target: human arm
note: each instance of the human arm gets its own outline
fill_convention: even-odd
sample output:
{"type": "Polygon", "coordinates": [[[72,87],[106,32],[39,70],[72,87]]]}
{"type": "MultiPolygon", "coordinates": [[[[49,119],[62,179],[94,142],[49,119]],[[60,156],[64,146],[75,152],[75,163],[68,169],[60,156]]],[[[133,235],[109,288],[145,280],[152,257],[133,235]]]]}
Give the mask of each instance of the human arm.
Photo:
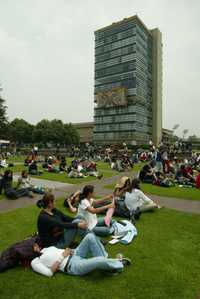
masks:
{"type": "Polygon", "coordinates": [[[31,263],[31,266],[34,271],[38,273],[48,277],[52,277],[54,273],[51,269],[46,266],[41,262],[39,257],[38,257],[34,259],[33,259],[31,263]]]}
{"type": "Polygon", "coordinates": [[[94,203],[97,204],[103,203],[105,201],[111,201],[113,198],[113,194],[110,194],[100,199],[95,200],[97,199],[95,199],[94,203]]]}
{"type": "Polygon", "coordinates": [[[95,208],[93,206],[89,205],[86,207],[86,210],[91,213],[93,214],[97,214],[102,212],[110,208],[114,208],[115,207],[114,198],[113,199],[112,203],[101,207],[95,208]]]}
{"type": "Polygon", "coordinates": [[[73,222],[74,219],[70,217],[66,216],[63,214],[65,217],[65,222],[62,217],[62,212],[58,211],[55,211],[57,217],[53,217],[53,216],[46,214],[48,213],[43,213],[43,214],[40,219],[41,225],[46,226],[52,228],[56,227],[65,229],[72,228],[78,228],[78,224],[73,222]],[[66,221],[67,220],[69,221],[66,221]]]}
{"type": "Polygon", "coordinates": [[[77,212],[77,208],[72,205],[72,199],[70,198],[68,198],[67,201],[69,208],[69,209],[72,213],[76,213],[77,212]]]}
{"type": "Polygon", "coordinates": [[[16,189],[18,189],[22,183],[22,180],[19,176],[18,181],[16,187],[16,189]]]}
{"type": "Polygon", "coordinates": [[[137,190],[137,191],[139,194],[140,200],[141,198],[143,202],[147,204],[152,204],[155,202],[152,200],[147,196],[140,190],[137,190]]]}

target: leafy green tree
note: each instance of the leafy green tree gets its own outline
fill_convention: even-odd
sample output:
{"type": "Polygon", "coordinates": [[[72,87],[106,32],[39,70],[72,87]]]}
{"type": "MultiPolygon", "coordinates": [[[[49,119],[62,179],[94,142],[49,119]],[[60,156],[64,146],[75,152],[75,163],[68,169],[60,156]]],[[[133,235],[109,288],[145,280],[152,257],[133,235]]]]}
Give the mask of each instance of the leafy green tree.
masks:
{"type": "Polygon", "coordinates": [[[46,119],[42,119],[35,127],[33,133],[33,141],[36,143],[42,143],[44,144],[51,143],[55,145],[59,145],[61,146],[74,144],[78,144],[79,142],[79,135],[75,127],[71,124],[63,124],[62,120],[55,119],[51,121],[50,121],[46,119]]]}
{"type": "Polygon", "coordinates": [[[23,119],[20,119],[16,118],[10,123],[8,127],[8,131],[10,139],[20,145],[23,144],[32,143],[32,134],[34,126],[29,123],[23,119]]]}
{"type": "Polygon", "coordinates": [[[75,144],[73,145],[79,144],[80,140],[80,137],[78,132],[76,128],[70,123],[69,124],[65,124],[64,126],[65,130],[64,138],[65,140],[65,144],[68,145],[75,144]]]}
{"type": "Polygon", "coordinates": [[[45,144],[52,141],[51,134],[52,136],[51,129],[51,122],[49,120],[45,119],[44,119],[39,122],[38,122],[34,128],[33,133],[33,141],[37,143],[40,143],[45,144]]]}
{"type": "Polygon", "coordinates": [[[64,137],[65,131],[63,122],[60,120],[55,119],[51,121],[51,141],[56,145],[64,145],[65,143],[64,137]]]}
{"type": "MultiPolygon", "coordinates": [[[[7,106],[5,105],[5,101],[2,97],[0,93],[0,139],[1,138],[5,138],[9,137],[7,135],[7,128],[8,122],[7,118],[6,113],[7,106]]],[[[0,87],[0,92],[2,91],[1,85],[0,87]]]]}

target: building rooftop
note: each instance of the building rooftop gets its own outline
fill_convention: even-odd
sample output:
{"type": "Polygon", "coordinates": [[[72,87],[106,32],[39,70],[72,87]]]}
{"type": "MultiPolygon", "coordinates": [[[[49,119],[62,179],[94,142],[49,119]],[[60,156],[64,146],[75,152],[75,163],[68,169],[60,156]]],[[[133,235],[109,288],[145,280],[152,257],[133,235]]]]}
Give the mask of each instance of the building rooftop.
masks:
{"type": "Polygon", "coordinates": [[[112,24],[99,29],[95,31],[95,33],[98,32],[100,32],[111,28],[117,25],[118,25],[128,22],[132,20],[138,23],[143,26],[143,27],[146,31],[147,33],[151,35],[151,32],[147,27],[137,15],[136,15],[129,17],[117,22],[112,23],[112,24]]]}

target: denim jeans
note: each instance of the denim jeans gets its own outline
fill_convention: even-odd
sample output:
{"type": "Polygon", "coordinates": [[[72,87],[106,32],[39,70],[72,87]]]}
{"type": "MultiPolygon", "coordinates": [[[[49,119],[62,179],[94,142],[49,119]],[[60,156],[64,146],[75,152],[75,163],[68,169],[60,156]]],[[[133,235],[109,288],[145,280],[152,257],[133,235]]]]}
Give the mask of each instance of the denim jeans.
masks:
{"type": "Polygon", "coordinates": [[[113,221],[111,221],[111,227],[106,226],[104,219],[104,217],[100,217],[99,219],[98,217],[98,222],[95,227],[94,227],[92,231],[98,236],[103,237],[111,235],[114,231],[112,227],[113,221]]]}
{"type": "Polygon", "coordinates": [[[73,275],[84,275],[90,272],[98,269],[101,270],[108,270],[106,271],[115,270],[121,272],[123,268],[123,264],[119,260],[115,259],[108,258],[108,255],[103,246],[99,240],[93,233],[88,233],[85,237],[81,242],[80,244],[76,249],[70,261],[68,266],[67,273],[73,275]]]}
{"type": "MultiPolygon", "coordinates": [[[[65,249],[65,248],[70,246],[70,245],[75,239],[78,234],[82,239],[89,231],[90,230],[85,230],[77,228],[72,228],[70,229],[65,229],[64,232],[63,236],[58,242],[56,245],[57,248],[61,249],[65,249]]],[[[76,218],[73,222],[74,223],[79,223],[81,219],[80,218],[76,218]]]]}

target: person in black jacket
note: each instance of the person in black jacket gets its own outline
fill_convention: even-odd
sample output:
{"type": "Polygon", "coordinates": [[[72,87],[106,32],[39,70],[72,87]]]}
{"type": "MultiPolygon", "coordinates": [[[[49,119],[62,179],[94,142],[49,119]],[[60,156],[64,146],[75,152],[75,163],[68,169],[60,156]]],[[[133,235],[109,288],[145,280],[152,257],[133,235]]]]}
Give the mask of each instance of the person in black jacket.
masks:
{"type": "Polygon", "coordinates": [[[28,196],[31,197],[29,191],[26,189],[21,189],[17,190],[14,188],[13,187],[13,174],[11,170],[6,170],[4,173],[0,182],[0,194],[2,193],[2,189],[3,190],[7,198],[12,199],[17,199],[24,196],[28,196]]]}
{"type": "Polygon", "coordinates": [[[87,232],[87,223],[79,219],[75,221],[75,219],[68,216],[64,214],[60,211],[54,207],[54,195],[51,193],[46,193],[41,200],[37,201],[37,206],[42,209],[38,217],[37,225],[38,229],[39,236],[41,240],[43,247],[55,246],[58,248],[65,248],[70,245],[76,236],[79,231],[83,237],[87,232]]]}

